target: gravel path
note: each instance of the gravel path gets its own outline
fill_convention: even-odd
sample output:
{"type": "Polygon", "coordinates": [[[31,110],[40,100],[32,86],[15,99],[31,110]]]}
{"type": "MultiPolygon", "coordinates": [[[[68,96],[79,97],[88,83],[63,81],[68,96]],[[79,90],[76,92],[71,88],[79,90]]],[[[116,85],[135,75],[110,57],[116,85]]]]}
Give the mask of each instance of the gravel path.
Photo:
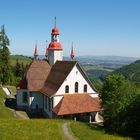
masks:
{"type": "Polygon", "coordinates": [[[28,117],[24,115],[17,111],[15,111],[16,118],[17,117],[24,119],[30,119],[28,117]]]}
{"type": "Polygon", "coordinates": [[[65,122],[62,126],[62,127],[64,134],[68,140],[76,140],[72,133],[69,132],[68,124],[66,123],[65,122]]]}

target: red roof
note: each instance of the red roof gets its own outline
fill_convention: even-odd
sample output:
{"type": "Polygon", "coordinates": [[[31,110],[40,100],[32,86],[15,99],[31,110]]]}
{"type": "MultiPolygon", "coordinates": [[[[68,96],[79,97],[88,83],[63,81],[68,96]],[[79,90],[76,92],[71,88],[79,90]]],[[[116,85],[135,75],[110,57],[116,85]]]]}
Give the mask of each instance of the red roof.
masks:
{"type": "Polygon", "coordinates": [[[54,41],[50,43],[49,46],[48,50],[63,50],[62,47],[62,45],[58,42],[54,41]]]}
{"type": "Polygon", "coordinates": [[[50,69],[50,65],[46,62],[48,61],[43,61],[39,60],[41,61],[32,61],[32,62],[29,67],[26,73],[24,74],[26,74],[24,79],[20,81],[18,85],[16,86],[18,90],[19,89],[28,89],[30,91],[40,91],[40,90],[44,85],[45,82],[47,78],[51,68],[50,69]]]}
{"type": "Polygon", "coordinates": [[[97,112],[103,110],[100,105],[101,100],[97,97],[98,98],[94,98],[87,94],[87,93],[80,94],[76,93],[78,94],[65,94],[59,103],[53,108],[53,112],[57,115],[64,115],[77,114],[82,113],[97,112]]]}
{"type": "Polygon", "coordinates": [[[55,35],[59,35],[59,31],[57,27],[56,26],[52,29],[52,33],[50,34],[55,35]]]}
{"type": "Polygon", "coordinates": [[[62,84],[72,69],[77,63],[76,61],[56,61],[56,62],[52,67],[43,87],[40,91],[42,93],[47,96],[51,96],[55,94],[62,84]]]}
{"type": "Polygon", "coordinates": [[[18,88],[16,89],[27,89],[27,82],[25,78],[23,79],[22,79],[16,87],[18,88]]]}

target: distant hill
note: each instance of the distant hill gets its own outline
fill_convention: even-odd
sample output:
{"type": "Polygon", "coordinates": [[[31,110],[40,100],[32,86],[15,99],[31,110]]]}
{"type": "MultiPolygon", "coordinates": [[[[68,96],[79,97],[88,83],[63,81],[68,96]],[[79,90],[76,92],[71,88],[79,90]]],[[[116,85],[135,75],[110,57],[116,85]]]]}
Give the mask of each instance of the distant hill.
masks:
{"type": "Polygon", "coordinates": [[[10,62],[11,66],[15,66],[16,64],[16,62],[17,58],[19,63],[23,63],[25,67],[26,64],[31,64],[29,63],[33,60],[31,58],[26,56],[20,55],[11,55],[10,58],[10,62]]]}
{"type": "Polygon", "coordinates": [[[140,84],[140,60],[138,60],[134,62],[128,65],[127,65],[115,70],[113,73],[119,73],[124,75],[126,79],[127,79],[133,82],[140,84]]]}

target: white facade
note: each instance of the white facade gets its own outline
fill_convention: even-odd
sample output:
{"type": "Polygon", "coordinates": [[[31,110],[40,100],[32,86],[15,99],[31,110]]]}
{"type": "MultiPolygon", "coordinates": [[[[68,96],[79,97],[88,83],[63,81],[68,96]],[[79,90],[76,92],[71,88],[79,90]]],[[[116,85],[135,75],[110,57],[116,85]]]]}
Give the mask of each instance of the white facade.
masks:
{"type": "Polygon", "coordinates": [[[54,97],[53,95],[54,99],[54,107],[56,106],[63,97],[64,94],[71,94],[75,93],[75,84],[77,81],[78,85],[78,90],[77,94],[82,93],[84,93],[84,85],[87,85],[87,89],[86,93],[89,94],[87,93],[91,93],[90,95],[93,97],[98,97],[98,95],[91,85],[90,84],[85,78],[78,67],[76,66],[78,65],[75,65],[65,80],[56,93],[54,97]],[[69,86],[69,93],[66,93],[65,90],[66,86],[69,86]]]}
{"type": "Polygon", "coordinates": [[[86,93],[93,97],[98,97],[98,92],[97,94],[94,88],[88,79],[85,74],[79,66],[77,63],[72,69],[62,84],[59,88],[57,92],[51,97],[50,98],[44,95],[39,92],[30,92],[26,89],[23,89],[17,90],[17,106],[20,108],[24,108],[29,110],[32,111],[42,110],[46,116],[51,118],[53,117],[52,108],[54,108],[61,100],[65,94],[73,94],[77,93],[78,94],[82,93],[86,93]],[[25,93],[27,93],[27,102],[25,102],[23,98],[24,98],[25,93]],[[75,84],[78,83],[77,91],[75,91],[75,84]],[[68,86],[68,93],[66,93],[66,86],[68,86]],[[86,84],[86,90],[85,92],[84,87],[86,84]]]}
{"type": "Polygon", "coordinates": [[[21,90],[17,90],[16,99],[17,97],[17,104],[18,108],[28,108],[29,97],[29,93],[27,89],[19,89],[21,90]],[[28,97],[27,98],[27,102],[24,102],[23,98],[23,94],[26,93],[27,93],[28,97]]]}
{"type": "Polygon", "coordinates": [[[52,67],[53,63],[54,65],[57,60],[62,61],[63,59],[63,51],[61,50],[48,50],[48,57],[49,63],[52,67]]]}
{"type": "Polygon", "coordinates": [[[29,109],[32,110],[36,110],[43,109],[43,101],[44,95],[39,92],[38,93],[36,92],[31,92],[29,98],[29,109]]]}
{"type": "Polygon", "coordinates": [[[39,92],[38,93],[36,92],[31,92],[31,94],[28,90],[24,89],[19,89],[21,90],[17,90],[17,94],[16,96],[17,100],[17,104],[18,108],[21,108],[31,110],[36,110],[43,109],[43,101],[44,95],[39,92]],[[27,96],[24,95],[27,94],[27,96]]]}

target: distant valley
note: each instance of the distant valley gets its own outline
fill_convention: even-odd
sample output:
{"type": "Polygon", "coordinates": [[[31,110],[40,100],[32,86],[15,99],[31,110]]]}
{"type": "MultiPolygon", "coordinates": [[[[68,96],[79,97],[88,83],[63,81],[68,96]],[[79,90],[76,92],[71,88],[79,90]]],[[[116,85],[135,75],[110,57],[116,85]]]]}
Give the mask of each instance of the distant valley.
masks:
{"type": "MultiPolygon", "coordinates": [[[[86,71],[90,78],[90,79],[94,80],[92,79],[99,79],[99,77],[103,76],[110,73],[111,72],[115,71],[120,68],[124,66],[128,65],[136,61],[137,60],[139,60],[140,58],[130,57],[114,56],[79,56],[74,59],[77,60],[86,71]]],[[[45,58],[44,55],[41,55],[40,54],[39,59],[43,59],[45,58]]],[[[70,60],[70,57],[65,57],[64,55],[64,60],[70,60]]],[[[24,58],[22,57],[21,57],[22,59],[24,58]]],[[[20,56],[19,59],[20,61],[20,56]]],[[[18,58],[17,56],[16,58],[18,58]]]]}
{"type": "Polygon", "coordinates": [[[128,57],[112,56],[80,56],[82,57],[77,57],[76,60],[79,61],[79,62],[84,68],[92,80],[93,79],[97,79],[101,76],[103,76],[110,73],[111,72],[112,72],[117,69],[123,66],[128,65],[134,62],[140,58],[128,57]]]}

